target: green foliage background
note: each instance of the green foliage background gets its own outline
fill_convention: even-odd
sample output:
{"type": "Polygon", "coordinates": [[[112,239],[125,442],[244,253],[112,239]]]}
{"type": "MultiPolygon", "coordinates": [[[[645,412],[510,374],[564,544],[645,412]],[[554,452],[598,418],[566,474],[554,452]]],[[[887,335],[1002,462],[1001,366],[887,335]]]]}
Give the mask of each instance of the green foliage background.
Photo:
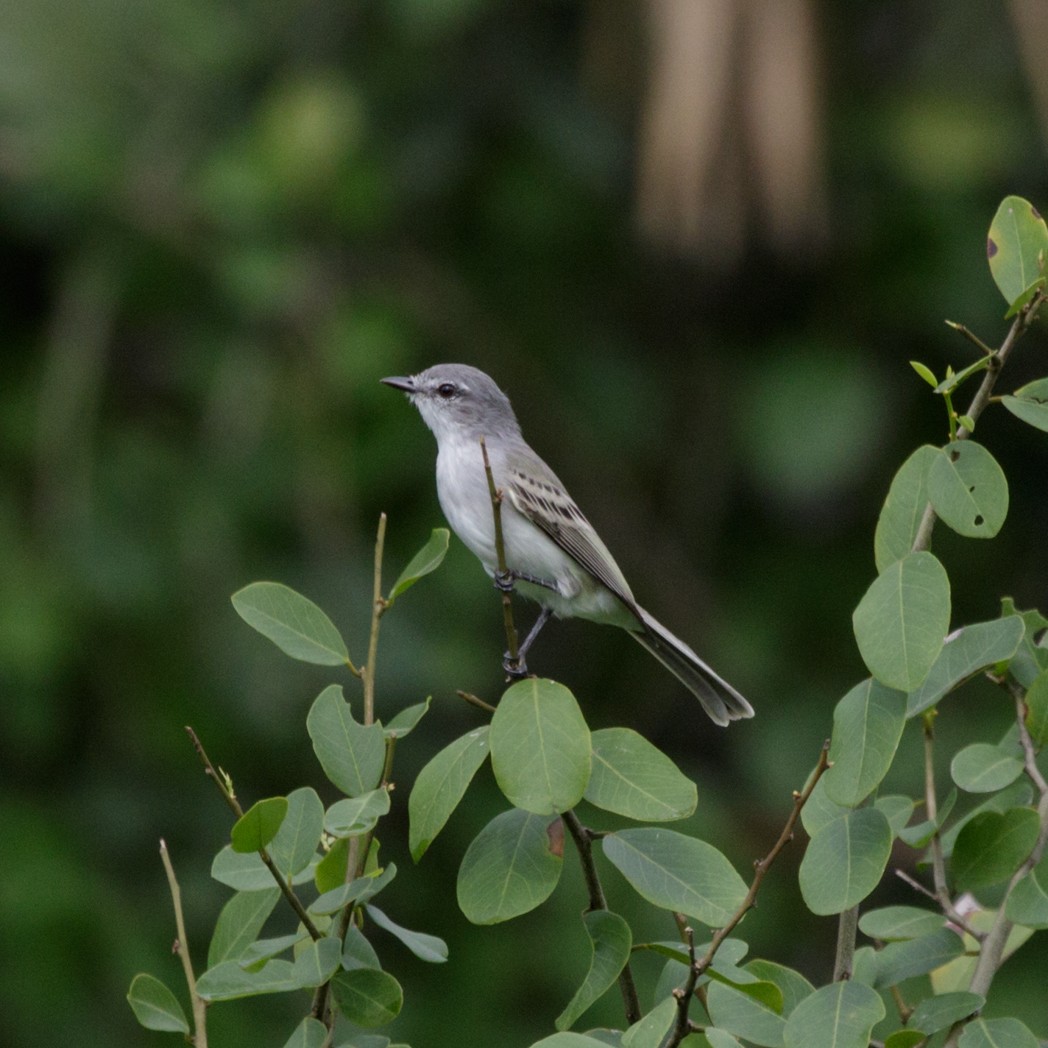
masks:
{"type": "MultiPolygon", "coordinates": [[[[571,686],[594,728],[627,723],[667,750],[700,785],[700,808],[687,830],[712,835],[742,869],[769,845],[829,729],[832,706],[863,675],[849,614],[873,576],[872,528],[893,471],[916,442],[942,439],[942,417],[905,361],[968,363],[969,349],[941,320],[960,319],[992,342],[1005,327],[982,254],[987,223],[1005,193],[1048,201],[1044,146],[1004,11],[979,2],[951,20],[947,3],[823,5],[830,236],[785,259],[754,229],[743,261],[728,269],[671,258],[641,245],[632,221],[638,68],[583,75],[589,7],[573,4],[183,0],[171,5],[13,0],[0,23],[0,310],[6,346],[0,392],[0,816],[3,828],[0,931],[0,1004],[14,1043],[152,1044],[123,1002],[130,974],[148,969],[178,984],[170,907],[155,844],[167,838],[197,935],[205,936],[226,893],[207,876],[229,821],[181,731],[191,723],[249,802],[301,783],[314,769],[303,717],[329,674],[289,663],[237,620],[228,595],[254,578],[277,578],[316,599],[358,644],[364,643],[375,519],[386,510],[391,572],[441,523],[433,487],[433,440],[406,404],[377,380],[446,359],[478,364],[509,390],[533,445],[549,458],[613,549],[640,598],[754,700],[756,720],[715,731],[680,687],[616,633],[570,622],[548,630],[531,665],[571,686]]],[[[408,856],[404,789],[383,846],[400,867],[398,918],[448,940],[450,964],[425,967],[403,951],[398,972],[409,993],[397,1034],[416,1045],[525,1043],[549,1030],[587,956],[582,928],[563,922],[585,906],[574,860],[552,904],[502,929],[470,927],[454,905],[454,875],[465,845],[498,808],[460,812],[417,868],[408,856]]],[[[434,694],[434,709],[396,758],[402,780],[475,720],[453,689],[497,694],[502,637],[497,603],[474,560],[454,542],[447,563],[384,623],[379,715],[434,694]]],[[[1022,607],[1047,604],[1048,448],[999,410],[979,424],[1012,481],[1012,513],[996,543],[963,543],[940,530],[935,548],[951,568],[956,622],[992,618],[1005,591],[1022,607]]],[[[745,930],[755,949],[826,980],[835,922],[805,919],[795,881],[798,846],[775,869],[745,930]]],[[[212,1013],[214,1044],[282,1043],[294,1014],[271,1002],[212,1013]]],[[[1035,957],[1007,969],[1011,1009],[1046,1035],[1035,957]]],[[[966,723],[1008,724],[1011,706],[979,683],[961,694],[966,723]]],[[[1025,378],[1021,355],[1005,386],[1025,378]]]]}

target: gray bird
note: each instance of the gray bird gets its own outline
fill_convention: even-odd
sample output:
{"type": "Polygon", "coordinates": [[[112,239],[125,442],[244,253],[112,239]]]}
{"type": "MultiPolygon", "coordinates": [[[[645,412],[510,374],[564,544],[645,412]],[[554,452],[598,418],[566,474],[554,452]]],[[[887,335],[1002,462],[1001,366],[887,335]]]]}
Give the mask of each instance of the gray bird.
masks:
{"type": "Polygon", "coordinates": [[[542,607],[539,618],[520,648],[520,662],[549,616],[578,617],[623,628],[693,691],[712,720],[720,726],[754,714],[745,698],[639,605],[612,555],[552,470],[525,441],[509,400],[489,376],[470,365],[440,363],[414,376],[385,378],[380,381],[407,394],[436,438],[438,447],[436,477],[439,502],[452,529],[501,586],[510,584],[542,607]],[[503,493],[501,516],[508,579],[499,579],[492,508],[480,441],[485,442],[495,484],[503,493]]]}

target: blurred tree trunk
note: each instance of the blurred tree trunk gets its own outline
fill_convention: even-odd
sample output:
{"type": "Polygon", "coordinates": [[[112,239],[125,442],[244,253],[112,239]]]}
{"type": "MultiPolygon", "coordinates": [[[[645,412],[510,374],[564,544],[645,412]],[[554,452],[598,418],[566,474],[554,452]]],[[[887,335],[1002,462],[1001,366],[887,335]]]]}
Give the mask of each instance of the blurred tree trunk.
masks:
{"type": "Polygon", "coordinates": [[[673,253],[700,258],[721,269],[731,268],[752,238],[786,256],[809,250],[825,233],[824,161],[815,17],[809,0],[644,0],[648,41],[648,74],[639,132],[636,214],[640,231],[649,242],[673,253]]]}

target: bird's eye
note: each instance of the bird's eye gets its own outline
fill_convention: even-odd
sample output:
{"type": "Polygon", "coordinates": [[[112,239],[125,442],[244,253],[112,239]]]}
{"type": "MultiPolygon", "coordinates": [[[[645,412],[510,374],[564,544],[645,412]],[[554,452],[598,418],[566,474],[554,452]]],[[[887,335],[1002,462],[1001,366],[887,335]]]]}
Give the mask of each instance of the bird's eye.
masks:
{"type": "Polygon", "coordinates": [[[457,388],[453,383],[445,382],[437,387],[437,392],[440,397],[444,399],[449,399],[455,396],[457,392],[457,388]]]}

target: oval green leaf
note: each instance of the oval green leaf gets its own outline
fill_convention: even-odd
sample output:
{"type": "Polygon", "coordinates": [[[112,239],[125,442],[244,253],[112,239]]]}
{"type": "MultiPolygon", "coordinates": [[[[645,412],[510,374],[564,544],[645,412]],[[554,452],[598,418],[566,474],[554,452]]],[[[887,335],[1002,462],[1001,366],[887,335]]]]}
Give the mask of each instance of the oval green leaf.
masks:
{"type": "Polygon", "coordinates": [[[947,927],[941,927],[935,931],[915,939],[890,943],[876,954],[876,975],[873,987],[881,989],[897,985],[906,979],[932,972],[965,953],[963,940],[959,934],[947,927]]]}
{"type": "Polygon", "coordinates": [[[231,845],[234,851],[243,853],[261,851],[275,836],[287,814],[288,802],[286,797],[274,797],[258,801],[236,821],[231,829],[231,845]]]}
{"type": "Polygon", "coordinates": [[[998,619],[966,626],[956,631],[947,638],[939,655],[921,686],[909,694],[907,704],[907,716],[912,717],[936,704],[945,696],[974,675],[1000,662],[1007,661],[1016,653],[1025,631],[1023,620],[1016,614],[998,619]]]}
{"type": "Polygon", "coordinates": [[[448,550],[450,533],[447,528],[435,528],[428,541],[414,556],[402,571],[387,597],[387,603],[391,605],[398,597],[423,577],[435,571],[443,561],[448,550]]]}
{"type": "Polygon", "coordinates": [[[953,847],[951,869],[956,887],[961,890],[985,887],[1006,881],[1030,854],[1037,841],[1040,825],[1036,810],[1018,806],[1003,813],[985,811],[968,820],[960,830],[953,847]]]}
{"type": "Polygon", "coordinates": [[[331,836],[339,838],[360,836],[373,830],[380,818],[390,811],[390,795],[386,789],[379,788],[354,798],[348,798],[337,802],[328,809],[324,819],[324,829],[331,836]]]}
{"type": "Polygon", "coordinates": [[[148,1029],[169,1032],[178,1032],[188,1035],[190,1030],[185,1014],[178,1000],[165,984],[150,974],[140,973],[133,978],[127,995],[127,999],[139,1024],[148,1029]]]}
{"type": "Polygon", "coordinates": [[[239,959],[244,950],[254,942],[280,897],[280,890],[276,886],[262,890],[236,893],[228,900],[218,917],[209,947],[207,965],[213,967],[222,961],[239,959]]]}
{"type": "Polygon", "coordinates": [[[409,799],[409,845],[412,857],[417,863],[444,826],[464,795],[466,789],[489,752],[488,737],[490,728],[483,726],[454,741],[443,749],[427,763],[415,780],[409,799]]]}
{"type": "Polygon", "coordinates": [[[551,680],[530,678],[514,684],[505,692],[492,718],[490,736],[492,767],[500,789],[515,807],[541,816],[562,812],[575,806],[582,797],[591,775],[591,744],[590,733],[577,702],[569,689],[551,680]]]}
{"type": "Polygon", "coordinates": [[[910,1018],[910,1026],[930,1036],[973,1014],[983,1007],[985,999],[980,995],[964,991],[953,991],[926,998],[917,1003],[910,1018]]]}
{"type": "Polygon", "coordinates": [[[594,910],[583,915],[583,922],[592,947],[592,952],[589,969],[583,982],[566,1008],[556,1020],[555,1025],[558,1030],[564,1030],[573,1025],[582,1014],[612,986],[629,959],[632,943],[632,934],[628,923],[619,915],[607,910],[594,910]]]}
{"type": "Polygon", "coordinates": [[[375,724],[364,726],[354,719],[349,705],[344,699],[341,685],[330,685],[322,691],[313,704],[307,716],[307,727],[315,752],[326,775],[332,783],[351,798],[376,788],[379,784],[385,761],[386,743],[381,725],[375,724]]]}
{"type": "Polygon", "coordinates": [[[341,942],[335,938],[326,937],[314,942],[309,942],[298,954],[293,962],[292,977],[301,989],[314,988],[327,982],[339,967],[342,949],[341,942]]]}
{"type": "Polygon", "coordinates": [[[853,614],[853,628],[860,653],[873,676],[886,686],[908,692],[917,688],[923,681],[940,653],[949,624],[950,610],[950,588],[945,569],[931,553],[922,551],[909,554],[885,569],[871,585],[853,614]]]}
{"type": "Polygon", "coordinates": [[[1029,686],[1025,699],[1027,707],[1026,726],[1033,742],[1039,748],[1048,743],[1048,670],[1038,675],[1029,686]]]}
{"type": "Polygon", "coordinates": [[[1048,928],[1048,893],[1043,885],[1048,885],[1048,859],[1042,859],[1038,865],[1020,880],[1008,897],[1006,908],[1006,915],[1013,923],[1037,930],[1048,928]]]}
{"type": "Polygon", "coordinates": [[[888,820],[880,810],[868,807],[848,812],[844,817],[828,822],[812,837],[799,870],[801,893],[808,908],[817,915],[837,914],[859,903],[878,885],[890,855],[892,835],[888,820]]]}
{"type": "Polygon", "coordinates": [[[258,995],[291,991],[299,988],[293,976],[294,967],[292,962],[277,959],[269,961],[258,971],[246,971],[238,961],[225,961],[204,972],[197,981],[197,992],[200,997],[209,1001],[229,1000],[258,995]]]}
{"type": "Polygon", "coordinates": [[[1042,378],[1027,384],[1020,388],[1012,395],[1002,397],[1002,404],[1017,418],[1042,431],[1048,432],[1048,378],[1042,378]]]}
{"type": "Polygon", "coordinates": [[[470,844],[463,858],[457,880],[457,898],[463,914],[474,924],[491,924],[507,920],[532,910],[548,898],[559,880],[563,859],[563,827],[559,820],[513,808],[495,817],[470,844]]]}
{"type": "Polygon", "coordinates": [[[995,745],[984,743],[975,743],[961,749],[951,760],[951,776],[958,787],[970,793],[986,793],[995,792],[1011,784],[1023,773],[1023,761],[995,745]]]}
{"type": "Polygon", "coordinates": [[[379,969],[367,967],[361,967],[348,971],[337,972],[330,982],[334,1001],[340,1012],[352,1022],[366,1029],[374,1029],[388,1024],[398,1015],[403,1004],[403,992],[399,983],[394,977],[379,969]]]}
{"type": "Polygon", "coordinates": [[[943,927],[945,919],[941,913],[909,906],[889,906],[867,912],[860,917],[859,928],[863,933],[871,938],[886,942],[912,939],[933,933],[943,927]]]}
{"type": "Polygon", "coordinates": [[[829,755],[832,765],[824,776],[826,795],[832,802],[847,807],[855,807],[875,790],[891,766],[905,725],[907,700],[906,693],[885,686],[874,680],[867,680],[852,688],[835,707],[832,739],[829,755]]]}
{"type": "Polygon", "coordinates": [[[959,1048],[1039,1048],[1041,1042],[1019,1019],[1009,1018],[989,1019],[977,1018],[966,1026],[958,1042],[959,1048]]]}
{"type": "Polygon", "coordinates": [[[297,875],[308,867],[315,857],[323,827],[324,806],[315,791],[309,787],[301,787],[288,794],[288,810],[281,826],[268,849],[271,858],[279,870],[288,876],[297,875]]]}
{"type": "Polygon", "coordinates": [[[592,773],[584,794],[586,800],[598,807],[633,819],[657,822],[681,819],[691,814],[697,806],[697,792],[695,784],[681,773],[672,760],[635,731],[624,728],[608,728],[592,733],[592,773]]]}
{"type": "Polygon", "coordinates": [[[711,927],[721,927],[729,921],[745,898],[747,887],[726,857],[706,842],[666,829],[644,827],[618,831],[607,836],[601,842],[605,856],[621,872],[640,895],[654,905],[671,911],[684,913],[711,927]]]}
{"type": "Polygon", "coordinates": [[[282,1048],[323,1048],[324,1043],[328,1032],[325,1026],[317,1019],[307,1016],[299,1024],[282,1048]]]}
{"type": "Polygon", "coordinates": [[[878,572],[884,571],[888,566],[911,552],[921,519],[928,503],[927,488],[927,475],[931,462],[939,455],[939,449],[928,444],[919,448],[909,456],[894,476],[876,525],[874,540],[875,561],[878,572]]]}
{"type": "Polygon", "coordinates": [[[235,609],[244,621],[270,640],[292,658],[320,665],[337,665],[347,663],[349,656],[345,643],[337,629],[325,613],[313,602],[283,584],[272,582],[257,582],[249,585],[234,593],[231,599],[235,609]]]}
{"type": "Polygon", "coordinates": [[[854,981],[841,981],[822,987],[797,1005],[786,1022],[784,1036],[785,1048],[810,1048],[814,1045],[824,1048],[868,1048],[872,1028],[885,1016],[885,1007],[878,994],[870,988],[854,981]]]}
{"type": "Polygon", "coordinates": [[[992,277],[1010,307],[1044,276],[1045,255],[1048,250],[1048,229],[1040,215],[1028,201],[1018,196],[1008,196],[1001,203],[991,223],[987,239],[987,255],[992,277]]]}
{"type": "Polygon", "coordinates": [[[990,538],[998,533],[1007,515],[1009,495],[1006,477],[991,453],[971,439],[954,442],[946,446],[931,463],[927,479],[928,496],[938,516],[953,530],[966,537],[990,538]]]}

